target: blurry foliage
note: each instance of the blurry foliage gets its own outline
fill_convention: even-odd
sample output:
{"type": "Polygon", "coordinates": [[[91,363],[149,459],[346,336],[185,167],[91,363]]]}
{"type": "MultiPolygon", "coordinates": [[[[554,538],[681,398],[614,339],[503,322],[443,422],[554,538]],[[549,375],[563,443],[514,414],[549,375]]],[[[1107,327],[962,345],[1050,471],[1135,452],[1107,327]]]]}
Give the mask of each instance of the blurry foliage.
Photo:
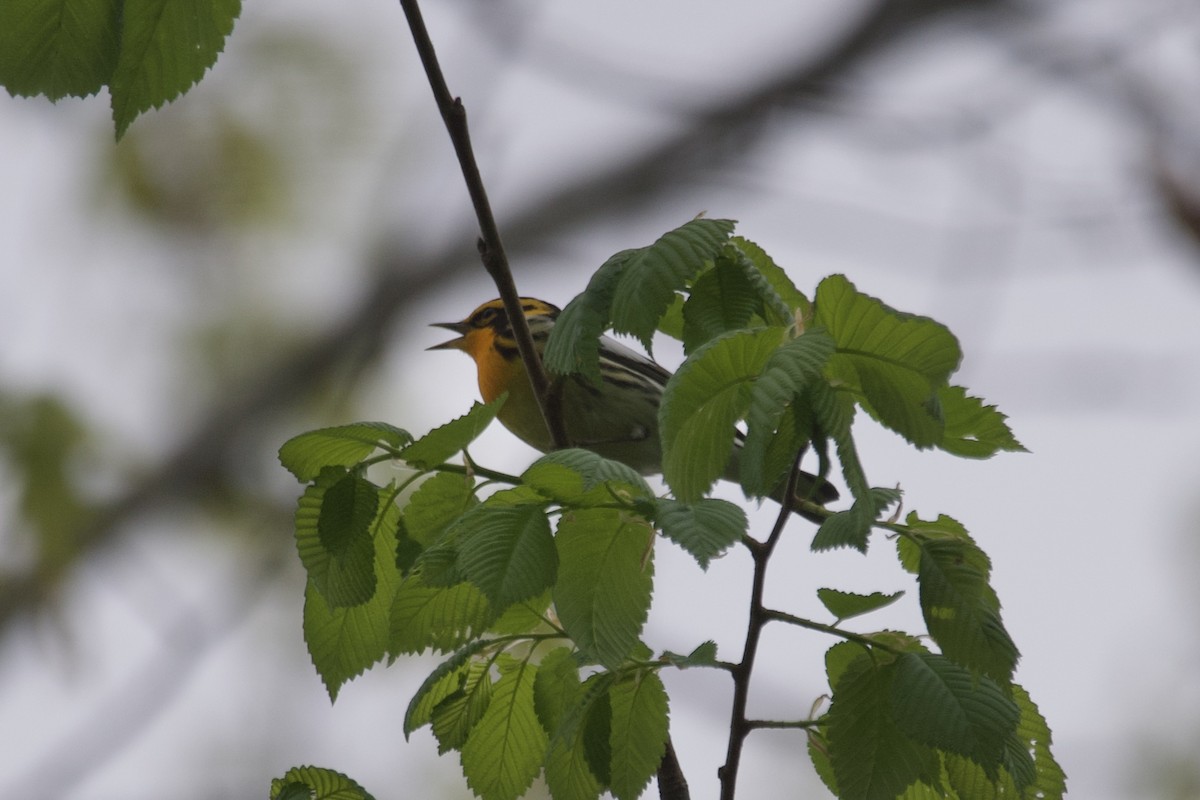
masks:
{"type": "Polygon", "coordinates": [[[90,517],[92,506],[84,497],[79,484],[84,471],[79,459],[88,439],[86,425],[60,398],[50,395],[38,395],[30,397],[0,396],[0,457],[4,460],[7,474],[17,487],[17,518],[6,525],[8,536],[25,540],[12,542],[17,550],[30,553],[34,571],[48,581],[58,577],[78,553],[77,533],[90,517]]]}

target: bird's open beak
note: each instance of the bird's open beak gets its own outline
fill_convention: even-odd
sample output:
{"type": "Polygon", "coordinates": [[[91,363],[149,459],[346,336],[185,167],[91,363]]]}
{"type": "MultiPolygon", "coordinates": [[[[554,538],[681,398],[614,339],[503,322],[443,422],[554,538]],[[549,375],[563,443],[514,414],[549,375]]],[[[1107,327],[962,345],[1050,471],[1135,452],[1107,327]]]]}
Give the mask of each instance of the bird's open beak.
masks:
{"type": "Polygon", "coordinates": [[[465,342],[465,335],[470,328],[469,324],[466,321],[439,323],[432,323],[431,326],[442,328],[461,334],[458,337],[436,345],[427,348],[427,350],[450,349],[462,349],[465,342]]]}

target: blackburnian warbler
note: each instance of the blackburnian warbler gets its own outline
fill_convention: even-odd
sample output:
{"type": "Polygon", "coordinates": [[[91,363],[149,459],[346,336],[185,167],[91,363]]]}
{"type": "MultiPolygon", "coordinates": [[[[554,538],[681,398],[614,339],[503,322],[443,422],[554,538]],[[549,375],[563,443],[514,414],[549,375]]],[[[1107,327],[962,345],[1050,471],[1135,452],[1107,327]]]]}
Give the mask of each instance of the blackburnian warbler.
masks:
{"type": "MultiPolygon", "coordinates": [[[[604,335],[599,341],[600,388],[579,375],[567,379],[562,388],[562,410],[564,426],[571,444],[625,464],[645,475],[661,473],[662,454],[658,422],[659,404],[671,373],[659,364],[604,335]]],[[[428,349],[460,349],[475,360],[482,399],[489,403],[506,391],[510,394],[498,414],[501,423],[525,443],[545,453],[554,447],[530,384],[501,299],[484,302],[462,321],[433,324],[461,335],[428,349]]],[[[560,308],[539,299],[521,298],[521,304],[537,351],[541,355],[560,308]]],[[[823,504],[839,497],[835,488],[828,482],[802,471],[797,486],[797,497],[823,504]]],[[[728,480],[737,482],[741,433],[724,476],[728,480]]],[[[783,494],[780,486],[776,499],[783,494]]]]}

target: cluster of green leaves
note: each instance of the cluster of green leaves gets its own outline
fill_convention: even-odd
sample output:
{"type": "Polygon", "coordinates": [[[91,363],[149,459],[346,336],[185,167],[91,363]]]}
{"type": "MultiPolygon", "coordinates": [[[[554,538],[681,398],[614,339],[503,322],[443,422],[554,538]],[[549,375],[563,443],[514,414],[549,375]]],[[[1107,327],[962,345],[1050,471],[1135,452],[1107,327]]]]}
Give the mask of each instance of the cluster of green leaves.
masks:
{"type": "Polygon", "coordinates": [[[379,661],[430,650],[450,654],[419,688],[405,714],[405,733],[430,725],[441,751],[458,750],[465,777],[474,792],[487,799],[520,797],[540,772],[558,798],[595,798],[605,789],[618,798],[637,798],[654,773],[667,742],[668,704],[659,669],[710,663],[713,657],[656,659],[640,638],[652,597],[655,526],[705,564],[744,536],[747,518],[738,506],[710,498],[687,504],[654,495],[640,474],[585,450],[561,450],[539,459],[518,477],[446,464],[492,421],[502,401],[475,405],[467,414],[417,439],[390,424],[362,423],[314,431],[293,438],[280,449],[281,462],[306,486],[296,513],[296,546],[308,573],[303,626],[312,660],[333,699],[344,683],[379,661]],[[406,463],[405,476],[384,484],[370,479],[371,467],[381,461],[406,463]]]}
{"type": "Polygon", "coordinates": [[[86,97],[108,87],[116,132],[119,139],[138,115],[174,99],[195,84],[215,61],[241,10],[240,0],[152,0],[136,3],[117,0],[6,0],[0,4],[0,83],[14,96],[44,95],[54,102],[65,97],[86,97]]]}
{"type": "Polygon", "coordinates": [[[741,487],[752,497],[776,496],[801,453],[812,448],[825,475],[836,461],[850,494],[848,510],[832,513],[802,497],[789,501],[820,523],[811,548],[867,548],[874,527],[896,534],[900,567],[914,575],[932,650],[907,632],[854,633],[837,625],[896,601],[903,592],[860,595],[822,587],[817,596],[836,620],[831,626],[774,611],[771,618],[831,633],[843,640],[830,649],[826,666],[832,699],[826,714],[797,723],[808,729],[813,762],[832,790],[845,799],[1053,797],[1063,794],[1063,775],[1049,752],[1049,729],[1026,694],[1012,680],[1019,653],[1003,624],[987,557],[957,521],[883,520],[900,493],[870,487],[853,440],[852,423],[859,408],[913,444],[972,458],[1022,448],[998,411],[949,381],[962,356],[955,336],[933,320],[896,311],[836,275],[821,281],[811,302],[757,245],[732,235],[732,221],[698,219],[670,232],[652,245],[614,255],[562,312],[544,350],[545,367],[563,380],[599,381],[599,337],[608,329],[635,336],[649,348],[656,331],[680,338],[687,358],[665,387],[659,415],[664,475],[671,496],[659,498],[633,469],[574,448],[545,455],[518,477],[447,463],[493,420],[505,398],[482,406],[419,439],[386,424],[363,423],[301,434],[280,448],[281,461],[306,487],[295,518],[298,550],[309,575],[303,628],[314,663],[331,694],[375,662],[429,649],[449,655],[420,686],[405,715],[405,732],[429,725],[443,752],[457,750],[469,786],[485,800],[517,798],[540,772],[556,798],[637,797],[665,752],[669,703],[659,674],[663,668],[722,667],[710,642],[686,656],[655,652],[641,637],[652,595],[655,533],[681,545],[702,566],[748,536],[741,508],[706,496],[735,458],[741,487]],[[403,462],[411,472],[386,482],[372,480],[379,462],[403,462]]]}

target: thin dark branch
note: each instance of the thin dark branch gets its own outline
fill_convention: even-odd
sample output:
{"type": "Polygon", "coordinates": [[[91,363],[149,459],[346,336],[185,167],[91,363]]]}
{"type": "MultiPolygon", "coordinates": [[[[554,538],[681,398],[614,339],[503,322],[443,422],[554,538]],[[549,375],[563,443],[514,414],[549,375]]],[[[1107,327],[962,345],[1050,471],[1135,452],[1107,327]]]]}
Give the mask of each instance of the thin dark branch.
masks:
{"type": "Polygon", "coordinates": [[[478,247],[483,265],[495,283],[503,303],[534,394],[538,401],[552,441],[559,448],[569,446],[560,406],[550,380],[537,353],[527,322],[522,311],[520,297],[514,281],[499,231],[471,144],[466,111],[461,99],[451,94],[439,65],[435,49],[424,22],[417,0],[400,0],[417,50],[436,102],[454,148],[480,229],[478,247]]]}
{"type": "Polygon", "coordinates": [[[787,479],[780,510],[774,525],[766,540],[760,542],[747,537],[747,544],[753,560],[753,575],[746,637],[742,658],[732,672],[734,685],[726,760],[719,772],[721,800],[733,800],[742,751],[746,737],[753,728],[746,715],[750,683],[762,630],[769,619],[763,602],[767,567],[771,555],[792,513],[803,454],[803,449],[797,455],[787,479]]]}
{"type": "Polygon", "coordinates": [[[657,776],[660,800],[690,800],[690,790],[675,752],[670,736],[668,736],[665,751],[657,772],[657,776]]]}

